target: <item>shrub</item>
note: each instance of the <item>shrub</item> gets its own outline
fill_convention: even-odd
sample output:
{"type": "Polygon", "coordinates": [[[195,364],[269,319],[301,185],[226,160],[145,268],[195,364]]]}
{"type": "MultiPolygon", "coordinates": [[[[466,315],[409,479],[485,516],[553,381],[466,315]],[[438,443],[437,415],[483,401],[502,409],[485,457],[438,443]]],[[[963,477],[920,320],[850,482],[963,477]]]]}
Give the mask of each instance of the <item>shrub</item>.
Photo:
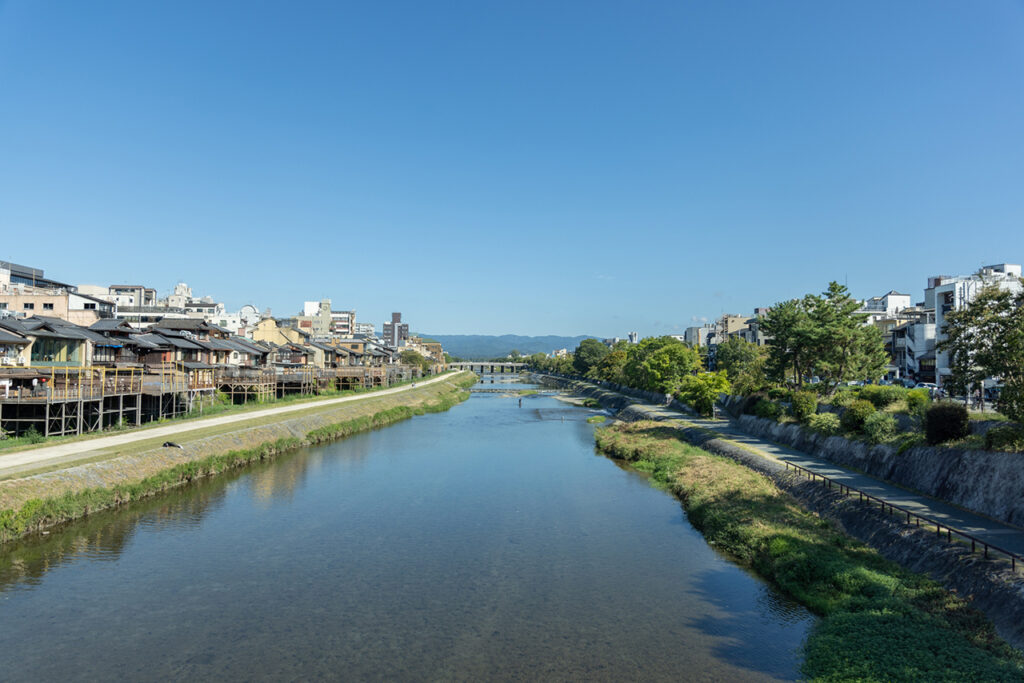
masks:
{"type": "Polygon", "coordinates": [[[816,413],[818,401],[815,394],[808,391],[793,392],[791,403],[791,408],[793,416],[801,422],[806,422],[810,417],[816,413]]]}
{"type": "Polygon", "coordinates": [[[858,432],[863,429],[866,419],[871,415],[876,412],[873,404],[869,400],[858,399],[846,406],[841,418],[841,423],[844,429],[853,432],[858,432]]]}
{"type": "Polygon", "coordinates": [[[755,408],[758,403],[766,398],[766,393],[762,392],[758,392],[744,397],[740,410],[741,414],[756,415],[755,408]]]}
{"type": "Polygon", "coordinates": [[[926,439],[929,445],[934,445],[965,438],[969,433],[969,415],[966,407],[959,403],[944,401],[935,403],[926,410],[924,423],[926,439]]]}
{"type": "Polygon", "coordinates": [[[873,444],[880,444],[893,438],[896,433],[896,422],[894,417],[890,414],[883,412],[875,412],[867,417],[864,422],[863,431],[869,442],[873,444]]]}
{"type": "Polygon", "coordinates": [[[831,413],[812,414],[808,419],[808,427],[815,432],[827,436],[837,435],[840,431],[840,420],[837,414],[831,413]]]}
{"type": "Polygon", "coordinates": [[[832,397],[831,402],[833,406],[842,408],[851,404],[857,397],[856,392],[849,390],[840,390],[832,397]]]}
{"type": "Polygon", "coordinates": [[[868,400],[878,409],[882,409],[903,399],[906,392],[902,387],[891,385],[869,385],[862,388],[858,394],[859,398],[868,400]]]}
{"type": "Polygon", "coordinates": [[[777,387],[769,389],[768,394],[768,398],[775,401],[784,400],[782,401],[788,400],[792,392],[789,389],[777,387]]]}
{"type": "Polygon", "coordinates": [[[781,407],[775,402],[765,399],[761,399],[754,407],[754,414],[759,417],[777,420],[782,413],[781,407]]]}
{"type": "Polygon", "coordinates": [[[906,397],[909,413],[914,416],[923,417],[927,409],[931,402],[931,400],[928,390],[924,388],[919,388],[906,391],[906,397]]]}
{"type": "Polygon", "coordinates": [[[990,429],[985,435],[985,446],[986,450],[996,451],[1017,452],[1024,452],[1024,428],[1014,425],[1007,424],[997,426],[990,429]]]}
{"type": "Polygon", "coordinates": [[[33,424],[23,435],[29,443],[34,444],[43,442],[45,440],[45,436],[41,433],[38,430],[33,424]]]}

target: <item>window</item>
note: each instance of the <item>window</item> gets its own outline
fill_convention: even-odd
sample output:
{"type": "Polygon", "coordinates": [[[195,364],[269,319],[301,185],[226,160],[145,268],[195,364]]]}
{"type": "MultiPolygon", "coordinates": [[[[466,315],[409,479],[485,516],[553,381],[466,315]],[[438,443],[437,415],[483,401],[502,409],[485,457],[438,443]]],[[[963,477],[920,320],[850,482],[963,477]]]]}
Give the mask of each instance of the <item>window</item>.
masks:
{"type": "Polygon", "coordinates": [[[96,304],[94,303],[85,303],[84,305],[84,309],[87,310],[96,310],[96,304]]]}
{"type": "Polygon", "coordinates": [[[52,303],[43,303],[43,310],[54,310],[54,304],[52,303]]]}
{"type": "Polygon", "coordinates": [[[5,302],[0,302],[0,310],[7,310],[8,308],[8,304],[5,302]]]}
{"type": "Polygon", "coordinates": [[[34,303],[24,303],[23,306],[23,310],[34,310],[35,306],[34,307],[34,303]]]}

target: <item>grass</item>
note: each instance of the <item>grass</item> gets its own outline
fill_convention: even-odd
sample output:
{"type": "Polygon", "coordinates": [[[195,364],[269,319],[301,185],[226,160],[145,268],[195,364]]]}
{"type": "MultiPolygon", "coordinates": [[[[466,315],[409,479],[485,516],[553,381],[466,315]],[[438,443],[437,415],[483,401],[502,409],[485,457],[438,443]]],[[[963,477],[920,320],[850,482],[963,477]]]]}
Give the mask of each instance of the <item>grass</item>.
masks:
{"type": "Polygon", "coordinates": [[[587,417],[586,421],[587,423],[596,424],[604,423],[607,419],[606,416],[600,415],[595,416],[587,417]]]}
{"type": "Polygon", "coordinates": [[[581,399],[581,406],[589,408],[601,408],[600,402],[596,399],[590,397],[581,399]]]}
{"type": "Polygon", "coordinates": [[[456,389],[439,395],[432,400],[418,406],[398,405],[309,431],[304,438],[283,438],[248,449],[236,450],[178,464],[137,481],[125,482],[28,500],[18,507],[0,510],[0,544],[50,526],[85,516],[96,511],[120,506],[188,483],[197,478],[211,476],[258,461],[265,460],[284,452],[303,446],[346,437],[352,434],[381,427],[418,415],[444,411],[470,397],[466,387],[476,382],[475,376],[455,379],[456,389]]]}
{"type": "Polygon", "coordinates": [[[767,478],[728,459],[712,455],[679,440],[676,430],[649,421],[601,428],[595,434],[600,450],[631,463],[637,469],[650,473],[652,483],[681,497],[692,524],[714,543],[821,617],[805,642],[803,673],[813,681],[899,681],[1020,680],[1024,673],[1024,658],[998,638],[992,625],[966,602],[926,577],[908,572],[804,509],[767,478]]]}
{"type": "Polygon", "coordinates": [[[534,389],[525,389],[517,391],[519,396],[529,396],[538,394],[538,391],[534,389]]]}

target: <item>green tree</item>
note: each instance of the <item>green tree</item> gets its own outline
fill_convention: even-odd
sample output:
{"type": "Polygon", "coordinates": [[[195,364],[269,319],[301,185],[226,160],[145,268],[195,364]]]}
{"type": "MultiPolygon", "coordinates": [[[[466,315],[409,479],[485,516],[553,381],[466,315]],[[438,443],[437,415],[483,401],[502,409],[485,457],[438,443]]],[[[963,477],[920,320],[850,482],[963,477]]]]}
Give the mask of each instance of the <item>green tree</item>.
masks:
{"type": "Polygon", "coordinates": [[[840,384],[851,379],[877,380],[883,375],[888,358],[880,331],[872,325],[865,325],[868,318],[867,313],[859,313],[861,304],[850,296],[846,287],[833,281],[822,296],[807,297],[810,306],[809,317],[813,327],[812,340],[812,362],[814,371],[823,381],[829,394],[833,393],[840,384]]]}
{"type": "Polygon", "coordinates": [[[700,359],[697,352],[681,342],[671,337],[664,336],[653,338],[646,338],[638,344],[629,347],[623,373],[628,385],[645,390],[669,393],[675,389],[682,377],[694,373],[700,366],[700,359]]]}
{"type": "Polygon", "coordinates": [[[609,353],[594,367],[592,371],[596,378],[602,380],[612,382],[618,384],[626,384],[626,379],[624,373],[624,368],[627,361],[627,350],[616,348],[609,353]]]}
{"type": "Polygon", "coordinates": [[[769,377],[775,382],[784,383],[791,379],[796,385],[801,385],[813,355],[814,334],[808,311],[807,298],[803,300],[792,300],[778,303],[771,307],[766,315],[760,318],[760,327],[767,336],[768,356],[765,369],[769,377]]]}
{"type": "Polygon", "coordinates": [[[399,353],[400,363],[404,365],[409,365],[417,367],[424,373],[428,373],[433,363],[417,352],[412,350],[406,350],[399,353]]]}
{"type": "Polygon", "coordinates": [[[573,368],[580,374],[585,375],[605,357],[609,354],[609,348],[596,339],[583,339],[574,353],[573,368]]]}
{"type": "Polygon", "coordinates": [[[711,415],[719,395],[730,391],[730,385],[725,370],[716,372],[702,372],[695,375],[688,375],[682,378],[679,386],[678,397],[684,402],[690,405],[698,412],[703,415],[711,415]]]}
{"type": "Polygon", "coordinates": [[[949,352],[952,375],[947,383],[957,392],[968,393],[975,388],[981,389],[984,379],[997,378],[1002,382],[998,404],[999,410],[1012,420],[1024,422],[1024,290],[1015,293],[992,286],[984,288],[965,308],[946,314],[945,338],[938,346],[939,350],[949,352]]]}
{"type": "Polygon", "coordinates": [[[802,388],[805,376],[816,375],[821,378],[827,393],[832,394],[842,382],[854,379],[876,380],[882,376],[888,359],[880,331],[873,326],[866,325],[867,314],[859,313],[860,304],[850,296],[845,286],[832,281],[822,295],[806,295],[803,299],[777,303],[761,321],[761,327],[769,337],[767,370],[771,378],[779,382],[790,381],[802,388]]]}
{"type": "Polygon", "coordinates": [[[718,370],[727,372],[730,378],[737,376],[745,365],[757,362],[760,355],[758,346],[737,336],[733,336],[726,339],[726,341],[717,345],[715,359],[718,370]]]}

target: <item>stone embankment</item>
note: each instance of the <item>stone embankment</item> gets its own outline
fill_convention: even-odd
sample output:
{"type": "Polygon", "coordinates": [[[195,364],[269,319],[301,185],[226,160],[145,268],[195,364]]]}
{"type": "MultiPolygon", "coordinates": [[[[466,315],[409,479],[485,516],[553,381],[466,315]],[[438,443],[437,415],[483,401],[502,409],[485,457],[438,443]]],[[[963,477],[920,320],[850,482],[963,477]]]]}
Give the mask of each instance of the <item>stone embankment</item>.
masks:
{"type": "MultiPolygon", "coordinates": [[[[1024,649],[1024,579],[1002,562],[988,560],[960,545],[936,542],[934,531],[908,526],[893,516],[786,470],[784,464],[768,459],[699,427],[683,427],[679,430],[685,440],[711,453],[731,458],[768,477],[808,509],[833,522],[843,531],[875,548],[885,557],[913,571],[927,574],[948,588],[966,597],[993,622],[1002,637],[1019,649],[1024,649]]],[[[586,382],[564,378],[543,376],[540,381],[596,400],[604,407],[614,412],[616,419],[630,421],[665,418],[663,413],[652,413],[642,404],[623,394],[586,382]]],[[[685,409],[662,395],[631,391],[633,398],[661,405],[685,409]]]]}
{"type": "Polygon", "coordinates": [[[0,482],[0,541],[42,529],[106,507],[112,507],[141,496],[152,495],[167,487],[184,483],[198,476],[208,476],[224,469],[273,456],[281,452],[385,425],[418,414],[446,409],[469,396],[463,389],[477,380],[474,374],[462,373],[448,380],[386,396],[366,395],[364,399],[325,408],[312,401],[308,411],[292,412],[275,419],[254,424],[241,423],[236,428],[211,434],[184,435],[178,442],[182,448],[151,447],[102,460],[0,482]],[[161,476],[170,472],[181,473],[180,477],[161,476]]]}
{"type": "Polygon", "coordinates": [[[844,467],[855,469],[870,475],[954,504],[979,514],[1019,527],[1024,526],[1024,455],[1009,453],[922,446],[916,446],[901,452],[888,444],[873,445],[836,436],[825,437],[795,424],[784,424],[751,415],[740,415],[737,420],[739,427],[750,435],[784,445],[844,467]]]}

